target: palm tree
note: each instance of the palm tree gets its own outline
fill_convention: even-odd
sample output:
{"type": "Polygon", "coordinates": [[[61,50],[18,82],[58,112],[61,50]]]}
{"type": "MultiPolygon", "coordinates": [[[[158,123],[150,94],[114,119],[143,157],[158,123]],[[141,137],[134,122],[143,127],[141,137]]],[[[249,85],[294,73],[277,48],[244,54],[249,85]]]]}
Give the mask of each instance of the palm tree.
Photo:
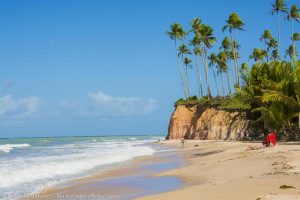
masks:
{"type": "Polygon", "coordinates": [[[224,51],[220,51],[217,56],[218,65],[221,70],[226,73],[227,77],[228,87],[229,94],[231,94],[230,78],[229,73],[229,69],[227,63],[228,58],[228,54],[224,51]]]}
{"type": "Polygon", "coordinates": [[[266,44],[267,42],[267,41],[271,40],[273,38],[272,34],[270,30],[265,30],[263,34],[261,35],[260,39],[261,43],[263,40],[266,44]]]}
{"type": "Polygon", "coordinates": [[[292,37],[292,40],[295,41],[299,41],[300,39],[300,34],[298,33],[294,33],[292,37]]]}
{"type": "Polygon", "coordinates": [[[293,21],[300,22],[300,17],[299,8],[298,10],[297,5],[293,5],[291,8],[289,13],[288,14],[287,18],[290,22],[291,20],[291,30],[292,36],[291,41],[292,39],[292,44],[294,51],[293,58],[295,66],[297,61],[296,50],[295,52],[296,48],[294,42],[293,35],[294,37],[294,32],[293,21]]]}
{"type": "Polygon", "coordinates": [[[247,80],[250,75],[250,72],[249,67],[246,63],[242,63],[240,67],[240,72],[242,77],[242,81],[243,80],[245,84],[247,84],[247,80]]]}
{"type": "Polygon", "coordinates": [[[260,40],[261,42],[265,42],[264,43],[267,47],[266,56],[268,62],[269,60],[269,53],[271,48],[276,48],[277,46],[277,41],[274,39],[270,30],[265,30],[263,34],[261,35],[260,40]]]}
{"type": "Polygon", "coordinates": [[[281,126],[285,125],[289,127],[291,126],[291,120],[297,116],[299,121],[298,120],[298,125],[300,129],[300,63],[296,64],[296,68],[293,68],[291,63],[285,62],[278,63],[273,63],[269,67],[267,76],[269,84],[268,83],[268,88],[263,90],[265,91],[261,97],[262,102],[268,103],[264,106],[268,106],[264,110],[268,112],[270,117],[281,126]]]}
{"type": "Polygon", "coordinates": [[[198,90],[200,99],[202,96],[203,98],[202,84],[202,80],[200,70],[198,59],[198,56],[201,55],[201,49],[199,47],[195,47],[193,51],[195,56],[196,64],[197,71],[198,85],[198,90]]]}
{"type": "Polygon", "coordinates": [[[296,49],[294,45],[290,45],[288,49],[286,49],[285,53],[285,57],[289,56],[287,57],[289,57],[292,63],[293,59],[295,62],[295,57],[297,57],[296,49]]]}
{"type": "Polygon", "coordinates": [[[298,127],[300,130],[300,62],[298,62],[297,61],[296,66],[293,73],[293,83],[295,95],[295,97],[298,107],[298,127]]]}
{"type": "Polygon", "coordinates": [[[194,18],[191,22],[192,31],[196,34],[197,30],[198,31],[200,26],[202,22],[201,23],[201,19],[198,18],[194,18]]]}
{"type": "Polygon", "coordinates": [[[195,35],[193,39],[192,38],[191,43],[194,47],[193,51],[195,56],[196,66],[197,71],[198,89],[198,93],[200,99],[203,95],[202,86],[202,79],[200,71],[200,68],[198,60],[198,56],[202,55],[201,54],[201,41],[199,37],[198,31],[201,24],[201,20],[198,18],[194,18],[191,23],[192,31],[193,31],[195,35]]]}
{"type": "Polygon", "coordinates": [[[274,49],[271,54],[271,55],[270,59],[273,60],[278,60],[279,59],[279,55],[277,49],[274,49]]]}
{"type": "Polygon", "coordinates": [[[178,68],[180,74],[181,80],[182,85],[185,98],[187,99],[187,93],[184,82],[184,78],[181,67],[179,56],[178,54],[177,43],[178,40],[182,40],[186,35],[185,31],[184,31],[182,26],[178,23],[175,23],[170,26],[170,31],[167,31],[167,35],[169,35],[170,39],[173,40],[174,40],[175,46],[176,56],[177,60],[178,68]]]}
{"type": "MultiPolygon", "coordinates": [[[[187,45],[183,44],[182,43],[179,47],[179,51],[178,56],[181,56],[183,64],[184,64],[184,55],[190,55],[191,53],[187,45]]],[[[184,70],[185,74],[185,83],[187,91],[187,96],[190,97],[190,91],[188,83],[187,69],[185,66],[184,70]]]]}
{"type": "Polygon", "coordinates": [[[263,61],[264,57],[266,57],[266,51],[264,50],[258,49],[260,48],[255,48],[252,53],[253,54],[249,56],[249,58],[254,60],[255,62],[262,61],[263,61]]]}
{"type": "Polygon", "coordinates": [[[226,72],[226,68],[225,65],[224,60],[219,59],[219,53],[216,60],[217,62],[217,70],[218,68],[217,74],[220,75],[221,79],[221,80],[223,95],[225,98],[226,94],[224,84],[223,77],[223,73],[226,72]]]}
{"type": "Polygon", "coordinates": [[[277,14],[277,26],[278,30],[277,31],[278,35],[277,42],[278,40],[278,45],[277,50],[280,56],[280,12],[286,13],[288,12],[287,9],[287,3],[286,5],[285,0],[275,0],[275,3],[272,4],[272,9],[271,11],[272,15],[277,14]]]}
{"type": "MultiPolygon", "coordinates": [[[[190,63],[192,62],[191,59],[190,59],[186,57],[185,57],[183,61],[185,66],[186,83],[188,90],[189,88],[188,73],[187,72],[189,67],[190,69],[192,66],[190,63]]],[[[189,93],[189,97],[190,97],[190,93],[189,93]]],[[[188,91],[189,92],[189,89],[188,91]]]]}
{"type": "Polygon", "coordinates": [[[222,41],[222,46],[219,48],[220,50],[229,51],[231,47],[231,42],[230,38],[226,36],[222,41]]]}
{"type": "Polygon", "coordinates": [[[244,23],[241,19],[237,13],[231,13],[228,20],[226,20],[226,24],[222,29],[223,33],[227,28],[229,30],[231,43],[232,44],[231,46],[234,57],[235,73],[236,79],[235,83],[236,87],[239,87],[239,83],[238,64],[236,56],[235,58],[236,52],[236,47],[234,41],[236,41],[236,33],[235,35],[236,30],[243,30],[244,23]],[[234,37],[233,39],[232,33],[233,32],[234,37]]]}
{"type": "Polygon", "coordinates": [[[216,76],[214,68],[214,66],[217,62],[217,58],[216,54],[212,53],[208,56],[208,60],[210,61],[209,63],[209,67],[212,68],[215,82],[217,90],[218,97],[219,95],[220,97],[219,88],[217,82],[216,76]]]}
{"type": "Polygon", "coordinates": [[[211,94],[210,90],[208,72],[207,61],[207,49],[210,49],[216,41],[216,39],[213,35],[213,29],[209,26],[202,24],[201,24],[198,31],[200,40],[202,44],[201,49],[201,55],[204,68],[205,72],[207,89],[207,94],[208,98],[210,98],[211,94]]]}
{"type": "Polygon", "coordinates": [[[267,43],[267,50],[269,53],[271,49],[276,50],[277,52],[278,42],[273,38],[271,38],[267,43]]]}

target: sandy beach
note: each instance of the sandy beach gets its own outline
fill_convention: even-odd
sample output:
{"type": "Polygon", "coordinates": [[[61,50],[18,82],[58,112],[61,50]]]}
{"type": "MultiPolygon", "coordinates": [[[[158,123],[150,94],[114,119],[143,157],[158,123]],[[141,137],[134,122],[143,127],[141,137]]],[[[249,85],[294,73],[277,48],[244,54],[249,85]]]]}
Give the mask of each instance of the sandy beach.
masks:
{"type": "MultiPolygon", "coordinates": [[[[185,147],[179,151],[185,155],[187,166],[182,168],[173,170],[159,174],[159,176],[179,176],[184,180],[193,184],[193,185],[174,191],[142,198],[138,200],[178,200],[187,199],[191,200],[195,199],[218,200],[220,199],[225,200],[278,200],[296,200],[300,199],[300,160],[299,156],[300,150],[300,145],[296,143],[282,143],[274,147],[266,148],[261,148],[260,143],[233,142],[204,141],[191,140],[185,142],[185,147]]],[[[166,145],[171,145],[180,149],[181,145],[179,141],[163,141],[162,143],[166,145]]]]}
{"type": "Polygon", "coordinates": [[[300,199],[300,160],[299,155],[300,151],[300,147],[299,143],[281,143],[274,147],[262,148],[260,143],[239,142],[209,141],[190,140],[185,141],[184,148],[181,148],[181,144],[179,140],[172,140],[168,141],[159,141],[162,147],[172,148],[153,156],[146,156],[137,158],[124,165],[81,179],[77,179],[60,186],[46,189],[40,193],[44,199],[76,199],[75,195],[83,195],[82,198],[85,199],[91,198],[86,195],[92,195],[97,199],[109,199],[170,200],[195,199],[217,200],[221,199],[226,200],[296,200],[300,199]]]}

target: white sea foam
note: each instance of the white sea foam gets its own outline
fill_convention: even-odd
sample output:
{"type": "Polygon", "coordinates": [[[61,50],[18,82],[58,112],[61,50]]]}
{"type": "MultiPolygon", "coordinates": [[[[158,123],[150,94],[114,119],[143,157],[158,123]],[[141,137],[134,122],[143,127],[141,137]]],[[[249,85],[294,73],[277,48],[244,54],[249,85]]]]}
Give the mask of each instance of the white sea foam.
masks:
{"type": "MultiPolygon", "coordinates": [[[[144,145],[145,141],[132,141],[134,140],[121,141],[117,141],[94,142],[87,141],[51,146],[32,146],[24,156],[12,157],[5,162],[1,162],[1,156],[0,159],[0,193],[6,194],[5,192],[18,190],[21,194],[34,191],[51,182],[60,182],[67,179],[74,178],[92,173],[96,170],[100,169],[104,166],[128,160],[138,156],[148,155],[152,155],[155,151],[152,147],[144,145]]],[[[22,148],[29,147],[29,144],[19,144],[11,145],[0,145],[2,151],[8,152],[15,148],[22,148]]]]}
{"type": "Polygon", "coordinates": [[[29,147],[32,145],[26,144],[3,144],[5,145],[0,145],[0,152],[8,153],[12,150],[16,148],[22,148],[29,147]]]}

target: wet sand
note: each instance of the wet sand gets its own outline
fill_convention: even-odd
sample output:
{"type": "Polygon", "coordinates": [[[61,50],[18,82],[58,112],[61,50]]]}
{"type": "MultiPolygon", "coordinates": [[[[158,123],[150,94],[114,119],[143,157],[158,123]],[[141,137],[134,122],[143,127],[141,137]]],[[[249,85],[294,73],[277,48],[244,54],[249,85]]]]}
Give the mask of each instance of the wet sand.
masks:
{"type": "MultiPolygon", "coordinates": [[[[178,153],[176,149],[159,145],[153,145],[159,152],[151,156],[146,156],[137,158],[112,169],[103,171],[88,177],[73,180],[50,188],[46,188],[38,194],[44,199],[113,199],[127,200],[136,198],[178,189],[183,187],[184,183],[178,176],[155,176],[156,174],[173,169],[177,169],[184,166],[184,161],[181,154],[178,153]]],[[[30,199],[37,199],[35,198],[27,198],[30,199]]]]}

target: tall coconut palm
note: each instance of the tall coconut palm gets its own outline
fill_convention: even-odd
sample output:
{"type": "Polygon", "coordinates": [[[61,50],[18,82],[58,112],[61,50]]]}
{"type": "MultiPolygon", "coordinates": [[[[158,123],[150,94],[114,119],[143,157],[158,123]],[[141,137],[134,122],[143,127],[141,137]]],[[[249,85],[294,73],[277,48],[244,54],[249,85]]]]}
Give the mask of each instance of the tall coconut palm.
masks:
{"type": "Polygon", "coordinates": [[[275,39],[274,39],[270,30],[265,30],[261,36],[260,39],[261,42],[265,42],[263,43],[265,44],[267,48],[266,47],[267,51],[266,50],[267,54],[267,60],[268,62],[269,58],[270,49],[275,47],[272,47],[277,45],[277,43],[275,39]]]}
{"type": "Polygon", "coordinates": [[[279,57],[277,49],[278,45],[278,42],[273,38],[271,38],[267,43],[267,50],[269,53],[272,49],[272,53],[273,55],[274,56],[270,56],[270,59],[273,57],[275,61],[276,60],[279,58],[279,57]]]}
{"type": "Polygon", "coordinates": [[[274,49],[271,54],[270,59],[274,61],[279,59],[279,55],[277,49],[274,49]]]}
{"type": "Polygon", "coordinates": [[[228,87],[229,94],[231,94],[230,78],[228,64],[227,66],[228,54],[224,51],[220,51],[217,56],[218,65],[221,70],[226,73],[227,77],[228,87]]]}
{"type": "MultiPolygon", "coordinates": [[[[185,67],[186,83],[187,87],[189,90],[189,86],[188,73],[188,68],[191,68],[192,67],[191,62],[192,62],[191,59],[190,59],[186,57],[183,59],[183,60],[185,67]]],[[[190,97],[190,93],[189,93],[189,97],[190,97]]],[[[188,90],[188,92],[190,91],[188,90]]]]}
{"type": "Polygon", "coordinates": [[[202,22],[201,19],[197,18],[195,18],[191,21],[190,25],[191,23],[192,31],[196,34],[199,29],[202,22]]]}
{"type": "MultiPolygon", "coordinates": [[[[298,5],[293,5],[291,8],[289,13],[288,14],[287,18],[290,22],[291,20],[291,30],[292,36],[291,41],[292,39],[292,45],[294,50],[296,49],[293,38],[294,32],[293,21],[300,22],[300,15],[299,10],[297,6],[298,5]]],[[[294,51],[293,57],[294,65],[296,65],[297,60],[296,51],[294,51]]]]}
{"type": "MultiPolygon", "coordinates": [[[[184,56],[186,55],[190,55],[191,53],[191,52],[188,47],[187,45],[183,44],[182,43],[179,47],[179,51],[178,56],[181,56],[183,64],[185,65],[184,60],[184,56]]],[[[190,91],[188,82],[187,69],[185,66],[184,69],[185,77],[184,77],[187,94],[188,97],[190,97],[190,91]]]]}
{"type": "Polygon", "coordinates": [[[202,80],[200,70],[198,59],[198,58],[201,54],[201,49],[199,47],[195,47],[193,51],[195,56],[196,64],[197,71],[198,85],[198,91],[200,99],[202,96],[203,98],[202,82],[202,80]]]}
{"type": "Polygon", "coordinates": [[[211,95],[209,83],[208,69],[207,62],[207,49],[210,49],[216,41],[216,39],[213,35],[213,29],[209,26],[202,24],[201,25],[198,31],[199,37],[202,45],[201,48],[201,55],[204,68],[205,72],[207,89],[207,95],[209,99],[211,95]]]}
{"type": "Polygon", "coordinates": [[[217,73],[219,76],[220,74],[222,87],[223,96],[225,97],[226,95],[224,84],[223,75],[224,72],[226,72],[226,68],[224,62],[217,57],[217,70],[218,68],[217,73]]]}
{"type": "Polygon", "coordinates": [[[221,50],[228,51],[231,49],[231,42],[230,38],[226,36],[222,41],[221,46],[219,49],[221,50]]]}
{"type": "Polygon", "coordinates": [[[167,30],[167,35],[169,35],[170,39],[173,40],[174,40],[175,46],[176,57],[177,59],[178,69],[180,74],[181,82],[183,89],[184,95],[186,99],[188,98],[186,89],[184,81],[184,76],[182,70],[178,53],[177,42],[178,40],[182,40],[186,35],[186,34],[182,26],[178,23],[175,23],[170,26],[170,30],[168,32],[167,30]]]}
{"type": "Polygon", "coordinates": [[[299,41],[300,39],[300,34],[298,33],[294,33],[292,37],[292,40],[295,41],[299,41]]]}
{"type": "MultiPolygon", "coordinates": [[[[233,86],[235,83],[234,75],[232,70],[230,70],[231,64],[231,62],[232,60],[234,64],[234,59],[233,55],[231,39],[230,38],[226,36],[222,41],[221,46],[219,49],[220,51],[224,51],[227,55],[227,58],[229,62],[228,67],[228,71],[231,72],[231,77],[233,77],[233,82],[234,80],[233,86]]],[[[223,72],[225,72],[224,70],[223,72]]],[[[231,93],[231,90],[230,91],[231,93]]]]}
{"type": "Polygon", "coordinates": [[[288,57],[290,58],[291,62],[294,61],[295,61],[295,57],[297,57],[296,49],[294,45],[290,45],[288,49],[286,49],[285,53],[285,57],[289,56],[288,57]]]}
{"type": "Polygon", "coordinates": [[[265,51],[258,48],[255,48],[252,53],[249,57],[249,58],[254,60],[256,62],[263,61],[264,57],[266,57],[266,53],[265,51]]]}
{"type": "Polygon", "coordinates": [[[193,47],[194,47],[193,52],[195,56],[196,67],[197,71],[198,89],[198,94],[200,99],[203,95],[202,86],[202,79],[200,71],[200,67],[199,65],[198,58],[201,54],[201,41],[198,32],[199,28],[201,24],[201,20],[198,18],[194,18],[191,23],[192,31],[193,31],[195,36],[194,37],[190,42],[193,47]]]}
{"type": "Polygon", "coordinates": [[[242,63],[240,67],[240,71],[242,78],[242,79],[246,85],[248,82],[248,77],[250,76],[250,72],[249,67],[246,63],[242,63]]]}
{"type": "Polygon", "coordinates": [[[215,53],[211,53],[208,57],[209,63],[209,67],[212,69],[213,73],[215,82],[217,90],[218,97],[219,95],[220,97],[219,88],[217,82],[215,70],[214,68],[216,63],[217,63],[217,57],[215,53]]]}
{"type": "Polygon", "coordinates": [[[272,15],[277,14],[277,27],[278,39],[277,37],[278,45],[277,50],[280,56],[280,13],[283,12],[281,13],[286,13],[288,12],[287,5],[285,0],[275,0],[275,3],[272,4],[272,9],[271,11],[272,15]]]}
{"type": "Polygon", "coordinates": [[[235,74],[236,77],[235,84],[236,87],[239,87],[239,83],[238,64],[237,58],[235,57],[237,49],[236,48],[234,41],[236,41],[236,33],[235,35],[236,30],[243,30],[244,24],[244,23],[237,13],[231,13],[229,16],[228,20],[226,20],[226,24],[222,29],[223,33],[227,28],[229,30],[231,42],[232,50],[234,56],[235,74]],[[232,35],[233,33],[233,37],[232,35]]]}
{"type": "Polygon", "coordinates": [[[270,30],[265,30],[261,36],[260,39],[261,43],[263,41],[266,43],[273,38],[272,34],[270,30]]]}

